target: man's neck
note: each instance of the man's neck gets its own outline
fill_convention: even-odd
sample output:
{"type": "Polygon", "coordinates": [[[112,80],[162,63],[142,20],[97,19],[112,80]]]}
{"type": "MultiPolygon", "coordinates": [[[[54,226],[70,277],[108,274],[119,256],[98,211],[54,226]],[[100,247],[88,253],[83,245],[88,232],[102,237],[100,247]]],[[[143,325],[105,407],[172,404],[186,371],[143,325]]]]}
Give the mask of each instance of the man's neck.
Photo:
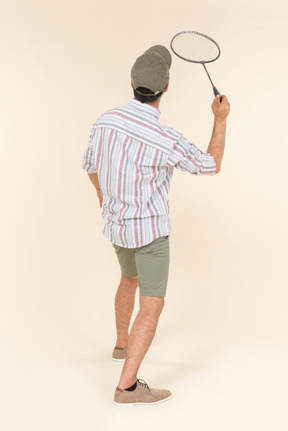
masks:
{"type": "MultiPolygon", "coordinates": [[[[162,98],[162,94],[158,99],[155,100],[157,101],[151,102],[145,102],[145,104],[150,105],[158,109],[159,109],[159,106],[162,98]]],[[[138,100],[135,97],[133,98],[136,100],[138,100]]]]}
{"type": "Polygon", "coordinates": [[[152,106],[158,109],[159,109],[160,101],[161,103],[162,96],[161,96],[157,99],[155,100],[157,101],[151,102],[147,102],[147,104],[152,106]]]}

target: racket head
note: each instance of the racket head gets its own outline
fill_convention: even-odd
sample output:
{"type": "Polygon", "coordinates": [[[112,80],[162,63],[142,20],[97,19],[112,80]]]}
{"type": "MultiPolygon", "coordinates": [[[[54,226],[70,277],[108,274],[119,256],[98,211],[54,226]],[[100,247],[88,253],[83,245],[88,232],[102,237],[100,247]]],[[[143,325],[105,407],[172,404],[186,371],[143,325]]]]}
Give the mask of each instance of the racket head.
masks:
{"type": "Polygon", "coordinates": [[[202,33],[195,31],[181,31],[175,35],[172,39],[170,43],[170,47],[174,54],[183,60],[194,63],[198,63],[202,64],[209,63],[213,62],[219,58],[221,51],[219,46],[215,40],[208,36],[202,33]]]}

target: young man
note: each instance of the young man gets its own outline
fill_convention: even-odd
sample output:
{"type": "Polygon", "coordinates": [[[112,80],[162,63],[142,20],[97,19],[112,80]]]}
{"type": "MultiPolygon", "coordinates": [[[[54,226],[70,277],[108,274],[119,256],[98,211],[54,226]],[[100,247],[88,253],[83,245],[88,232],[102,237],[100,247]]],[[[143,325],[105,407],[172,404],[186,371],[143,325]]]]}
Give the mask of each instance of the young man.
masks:
{"type": "Polygon", "coordinates": [[[122,360],[126,358],[118,385],[115,391],[114,402],[120,405],[143,404],[154,404],[168,399],[171,395],[170,390],[150,389],[145,382],[137,378],[139,367],[154,337],[159,317],[163,308],[168,278],[169,258],[169,240],[170,228],[168,192],[174,168],[200,175],[212,175],[219,172],[224,151],[226,127],[226,121],[230,108],[227,98],[223,95],[221,104],[218,96],[213,100],[214,125],[211,139],[206,154],[190,143],[179,132],[160,124],[158,120],[160,113],[158,109],[161,100],[169,85],[169,71],[172,60],[170,52],[164,46],[156,45],[149,49],[137,59],[132,68],[131,75],[134,97],[126,106],[106,112],[93,126],[90,138],[82,159],[82,166],[87,172],[97,192],[105,224],[103,233],[113,244],[120,266],[122,275],[115,299],[117,341],[112,355],[114,360],[122,360]],[[140,308],[129,334],[128,330],[133,309],[136,289],[139,284],[140,308]]]}

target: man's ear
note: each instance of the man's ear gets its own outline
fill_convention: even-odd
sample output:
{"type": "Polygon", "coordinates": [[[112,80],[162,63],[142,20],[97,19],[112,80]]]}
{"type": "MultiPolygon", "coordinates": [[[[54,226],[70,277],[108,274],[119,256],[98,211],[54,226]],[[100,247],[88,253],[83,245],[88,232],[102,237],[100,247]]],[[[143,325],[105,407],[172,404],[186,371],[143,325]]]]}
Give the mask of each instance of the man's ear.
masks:
{"type": "Polygon", "coordinates": [[[133,82],[131,80],[131,86],[133,89],[133,82]]]}
{"type": "Polygon", "coordinates": [[[168,83],[167,82],[165,89],[164,87],[164,92],[167,92],[169,85],[169,80],[168,83]]]}

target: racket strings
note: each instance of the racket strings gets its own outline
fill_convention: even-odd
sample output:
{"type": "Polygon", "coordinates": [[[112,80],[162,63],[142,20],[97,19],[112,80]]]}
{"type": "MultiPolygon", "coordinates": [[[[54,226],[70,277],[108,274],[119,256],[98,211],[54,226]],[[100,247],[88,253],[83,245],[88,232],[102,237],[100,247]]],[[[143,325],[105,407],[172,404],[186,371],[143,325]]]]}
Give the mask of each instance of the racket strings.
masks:
{"type": "Polygon", "coordinates": [[[188,61],[192,62],[201,63],[205,63],[215,61],[219,57],[220,53],[219,47],[214,40],[204,35],[194,32],[183,32],[175,36],[171,42],[171,47],[175,54],[181,58],[188,61]]]}

